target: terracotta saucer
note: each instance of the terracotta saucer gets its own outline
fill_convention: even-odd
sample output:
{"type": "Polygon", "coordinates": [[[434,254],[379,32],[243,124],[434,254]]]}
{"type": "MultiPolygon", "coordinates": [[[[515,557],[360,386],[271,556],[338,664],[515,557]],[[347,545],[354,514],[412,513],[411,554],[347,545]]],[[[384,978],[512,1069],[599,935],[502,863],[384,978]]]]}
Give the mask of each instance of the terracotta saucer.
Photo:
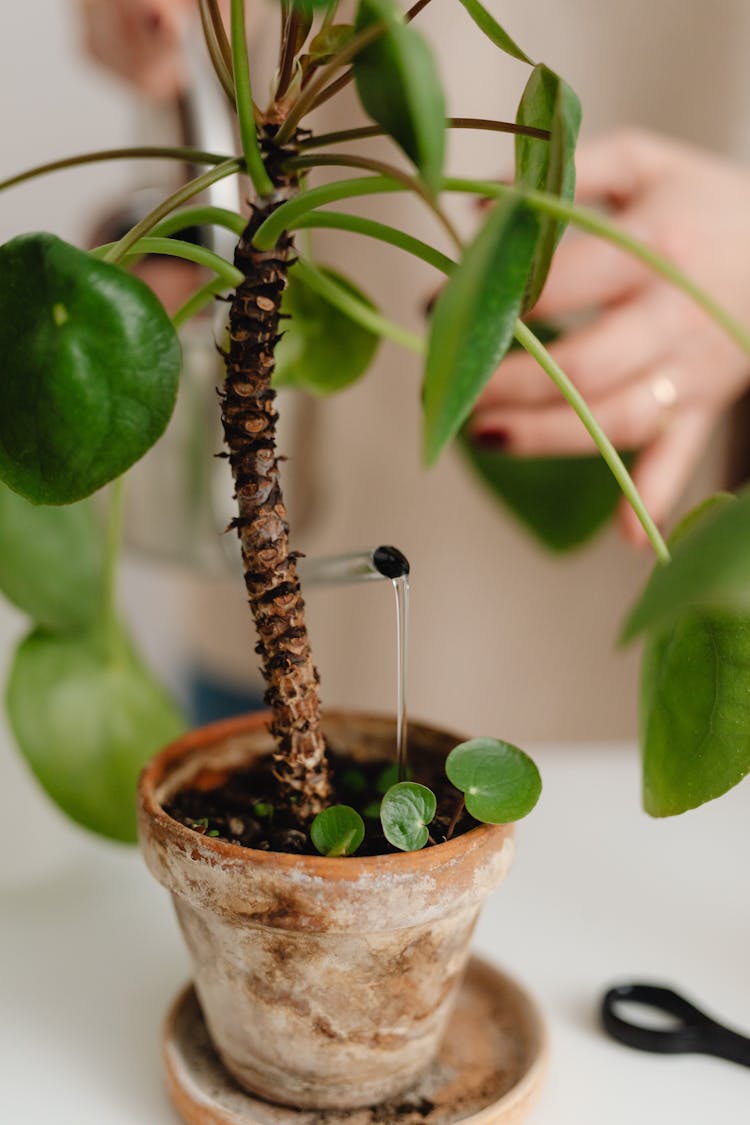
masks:
{"type": "Polygon", "coordinates": [[[450,1027],[450,1033],[435,1064],[409,1093],[376,1107],[344,1111],[297,1110],[268,1103],[244,1092],[226,1072],[212,1048],[192,984],[182,991],[168,1015],[164,1031],[163,1054],[169,1092],[178,1111],[188,1125],[391,1125],[454,1125],[516,1125],[529,1114],[539,1090],[546,1063],[547,1047],[544,1025],[535,1002],[509,976],[476,957],[470,963],[450,1027]]]}

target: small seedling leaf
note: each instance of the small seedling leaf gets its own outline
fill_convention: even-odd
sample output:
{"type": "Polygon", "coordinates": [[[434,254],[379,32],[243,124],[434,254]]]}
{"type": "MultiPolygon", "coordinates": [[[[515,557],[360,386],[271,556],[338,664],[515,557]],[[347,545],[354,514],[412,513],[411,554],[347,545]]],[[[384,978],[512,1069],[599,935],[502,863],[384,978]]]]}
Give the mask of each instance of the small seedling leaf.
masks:
{"type": "MultiPolygon", "coordinates": [[[[318,293],[313,291],[292,269],[282,302],[282,312],[290,317],[276,351],[275,385],[299,387],[318,395],[326,395],[339,391],[355,382],[368,370],[379,343],[379,338],[372,332],[352,320],[318,293]]],[[[373,308],[372,302],[352,283],[335,270],[321,268],[321,272],[332,279],[348,293],[373,308]]]]}
{"type": "Polygon", "coordinates": [[[483,389],[512,343],[516,320],[519,314],[536,248],[539,225],[537,217],[521,199],[507,199],[493,208],[439,297],[432,314],[423,390],[424,426],[424,459],[428,465],[434,463],[445,445],[458,433],[483,389]]]}
{"type": "Polygon", "coordinates": [[[442,174],[445,145],[445,102],[439,72],[431,49],[416,29],[404,23],[403,12],[392,0],[360,0],[355,25],[357,33],[376,23],[385,23],[386,29],[376,40],[358,53],[352,62],[358,94],[365,112],[391,136],[416,165],[428,187],[435,193],[439,190],[442,174]]]}
{"type": "Polygon", "coordinates": [[[10,601],[40,624],[50,629],[75,629],[90,625],[99,609],[102,560],[101,536],[90,500],[63,507],[34,505],[0,483],[0,590],[10,601]]]}
{"type": "Polygon", "coordinates": [[[65,504],[80,500],[122,474],[148,450],[164,431],[174,406],[181,363],[180,347],[174,328],[159,301],[143,282],[116,266],[101,261],[49,234],[22,235],[0,247],[0,352],[4,357],[0,386],[0,480],[35,504],[65,504]]]}
{"type": "Polygon", "coordinates": [[[533,65],[532,61],[499,24],[487,9],[477,0],[459,0],[475,23],[492,42],[502,50],[511,56],[519,60],[533,65]]]}
{"type": "Polygon", "coordinates": [[[95,637],[58,634],[37,630],[25,638],[15,655],[7,691],[8,716],[20,750],[42,786],[67,815],[87,829],[123,842],[136,841],[135,787],[141,767],[159,749],[184,730],[184,722],[165,693],[129,646],[124,646],[114,659],[95,637]]]}
{"type": "Polygon", "coordinates": [[[451,783],[464,794],[467,811],[478,820],[487,823],[502,824],[519,820],[530,812],[538,801],[541,791],[541,779],[535,763],[520,749],[506,742],[489,738],[478,738],[457,745],[446,758],[446,773],[451,783]]]}
{"type": "MultiPolygon", "coordinates": [[[[517,115],[517,124],[549,130],[549,140],[523,136],[516,136],[516,184],[520,189],[545,191],[572,202],[575,192],[575,149],[581,122],[581,107],[577,95],[561,78],[543,64],[534,68],[521,99],[517,115]]],[[[566,223],[546,216],[541,221],[538,241],[523,307],[524,313],[532,308],[543,289],[556,245],[564,232],[566,223]]]]}
{"type": "Polygon", "coordinates": [[[335,805],[324,810],[316,816],[312,823],[310,833],[313,844],[318,852],[329,857],[341,857],[353,855],[364,841],[365,827],[361,816],[352,808],[346,805],[335,805]]]}
{"type": "Polygon", "coordinates": [[[425,786],[415,782],[402,782],[394,785],[386,792],[381,803],[380,816],[385,837],[395,847],[404,851],[416,851],[424,847],[428,840],[429,835],[427,826],[431,823],[435,816],[437,805],[435,796],[431,790],[425,786]]]}

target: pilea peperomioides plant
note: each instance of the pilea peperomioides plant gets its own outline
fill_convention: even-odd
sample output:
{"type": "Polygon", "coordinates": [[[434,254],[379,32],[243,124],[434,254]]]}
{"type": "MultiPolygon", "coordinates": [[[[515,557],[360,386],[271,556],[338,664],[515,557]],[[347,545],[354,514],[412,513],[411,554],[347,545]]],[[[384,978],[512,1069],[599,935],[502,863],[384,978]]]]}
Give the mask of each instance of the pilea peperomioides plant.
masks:
{"type": "MultiPolygon", "coordinates": [[[[85,253],[48,234],[24,234],[0,248],[0,346],[4,359],[0,388],[0,586],[37,624],[17,653],[7,694],[10,717],[21,749],[48,792],[80,823],[122,840],[134,837],[130,790],[142,761],[179,730],[181,719],[134,652],[115,610],[114,580],[122,502],[121,477],[161,435],[170,417],[180,377],[177,328],[219,295],[230,303],[221,412],[238,504],[236,526],[272,720],[277,798],[326,855],[351,855],[363,842],[363,817],[347,806],[332,807],[328,755],[320,723],[319,691],[280,484],[275,435],[275,382],[328,394],[353,382],[366,370],[381,335],[424,353],[424,459],[430,465],[460,433],[482,389],[511,345],[528,349],[577,413],[648,534],[660,563],[629,630],[651,629],[644,685],[644,742],[647,808],[658,815],[681,811],[728,789],[750,769],[750,706],[736,685],[750,666],[750,619],[746,615],[750,497],[700,513],[676,543],[674,560],[636,492],[623,459],[603,434],[586,403],[529,325],[556,246],[568,222],[613,241],[692,296],[750,355],[750,334],[668,262],[573,201],[580,106],[574,92],[548,66],[535,64],[477,0],[460,0],[474,24],[502,51],[532,68],[513,121],[447,117],[437,65],[413,22],[430,1],[419,0],[405,15],[392,0],[359,0],[354,26],[336,21],[338,0],[281,0],[278,68],[270,104],[263,110],[253,100],[246,42],[244,0],[232,0],[228,32],[216,0],[199,0],[207,46],[219,81],[237,112],[241,155],[158,147],[95,153],[40,167],[5,181],[3,188],[66,166],[128,156],[168,158],[209,167],[157,206],[118,242],[85,253]],[[299,255],[294,232],[328,227],[379,240],[421,259],[447,279],[431,314],[427,344],[382,316],[355,284],[299,255]],[[516,175],[513,185],[448,175],[443,168],[446,130],[469,129],[516,134],[516,175]],[[329,208],[334,203],[392,192],[410,192],[420,199],[455,248],[454,257],[380,221],[329,208]],[[153,294],[126,267],[149,253],[174,255],[202,265],[212,276],[170,321],[153,294]],[[308,113],[352,83],[373,125],[315,137],[305,126],[308,113]],[[444,192],[471,194],[494,201],[474,239],[464,247],[441,203],[444,192]],[[191,202],[215,182],[247,173],[255,190],[248,216],[191,202]],[[240,238],[233,263],[175,236],[190,226],[228,227],[240,238]],[[347,141],[386,135],[409,164],[348,154],[347,141]],[[88,497],[111,482],[110,516],[103,545],[88,497]],[[353,170],[357,174],[309,187],[307,174],[319,167],[353,170]],[[335,332],[311,332],[321,319],[335,332]]],[[[477,819],[506,820],[525,815],[539,794],[538,774],[524,754],[488,738],[461,745],[448,760],[448,776],[477,819]]],[[[417,849],[429,841],[435,796],[417,780],[389,787],[379,810],[385,838],[397,848],[417,849]]],[[[496,486],[512,494],[515,485],[505,470],[496,486]]],[[[500,464],[478,466],[490,480],[500,464]]],[[[607,501],[591,517],[592,526],[606,513],[607,501]]]]}

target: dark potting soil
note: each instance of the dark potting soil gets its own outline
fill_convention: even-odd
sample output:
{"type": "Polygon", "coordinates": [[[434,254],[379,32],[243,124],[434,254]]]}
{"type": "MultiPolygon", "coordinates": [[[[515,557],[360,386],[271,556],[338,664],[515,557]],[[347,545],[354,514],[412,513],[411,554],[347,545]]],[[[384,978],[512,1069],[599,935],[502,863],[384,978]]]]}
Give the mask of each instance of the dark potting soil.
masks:
{"type": "MultiPolygon", "coordinates": [[[[199,833],[250,848],[269,851],[317,855],[308,831],[302,831],[291,810],[280,802],[276,780],[271,771],[271,759],[264,759],[252,768],[208,779],[213,784],[179,791],[163,808],[174,819],[199,833]]],[[[398,852],[385,838],[379,816],[379,803],[385,791],[398,780],[395,764],[386,761],[362,763],[330,751],[333,791],[330,804],[344,804],[355,808],[365,820],[366,836],[356,855],[369,856],[398,852]]],[[[412,762],[408,779],[430,786],[437,799],[437,813],[429,827],[430,837],[427,847],[445,842],[454,816],[462,800],[462,794],[450,784],[438,764],[431,760],[412,762]]],[[[463,809],[450,835],[460,835],[476,826],[478,822],[463,809]]]]}

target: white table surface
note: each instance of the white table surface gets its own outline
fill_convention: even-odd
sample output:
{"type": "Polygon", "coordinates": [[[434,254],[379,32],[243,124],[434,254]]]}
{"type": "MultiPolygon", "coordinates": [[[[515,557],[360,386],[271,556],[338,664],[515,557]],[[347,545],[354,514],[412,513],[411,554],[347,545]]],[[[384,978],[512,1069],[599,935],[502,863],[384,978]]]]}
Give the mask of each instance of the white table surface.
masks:
{"type": "MultiPolygon", "coordinates": [[[[476,949],[514,973],[539,999],[549,1023],[552,1045],[550,1072],[542,1098],[528,1125],[737,1125],[750,1120],[750,1069],[697,1056],[659,1057],[632,1051],[606,1040],[596,1026],[597,999],[606,985],[631,978],[671,983],[731,1024],[750,1031],[750,896],[747,877],[750,828],[750,782],[712,805],[680,819],[654,822],[639,811],[636,751],[625,747],[545,747],[536,754],[546,782],[542,801],[530,820],[519,827],[517,860],[513,872],[487,906],[477,932],[476,949]]],[[[61,869],[22,888],[0,890],[0,1121],[23,1125],[175,1125],[178,1120],[162,1089],[158,1049],[161,1017],[188,972],[188,964],[166,894],[151,880],[135,852],[79,836],[61,869]]]]}

